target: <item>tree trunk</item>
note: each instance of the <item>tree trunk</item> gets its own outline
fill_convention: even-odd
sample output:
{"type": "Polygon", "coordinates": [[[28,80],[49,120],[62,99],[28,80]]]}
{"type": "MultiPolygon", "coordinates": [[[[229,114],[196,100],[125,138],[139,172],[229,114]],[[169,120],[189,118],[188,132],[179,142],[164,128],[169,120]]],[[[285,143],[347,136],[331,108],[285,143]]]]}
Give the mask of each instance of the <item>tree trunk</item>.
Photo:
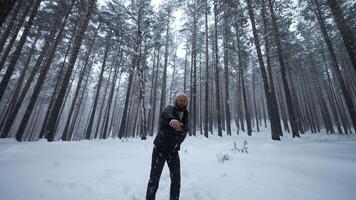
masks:
{"type": "Polygon", "coordinates": [[[282,127],[280,122],[281,121],[280,116],[277,99],[276,95],[275,86],[273,78],[272,67],[270,59],[270,48],[268,35],[267,26],[267,22],[268,22],[266,14],[266,9],[265,0],[262,0],[262,17],[264,33],[264,37],[263,37],[265,44],[266,60],[267,74],[269,82],[271,101],[272,101],[272,105],[274,112],[270,115],[273,115],[275,123],[275,127],[280,135],[280,136],[284,136],[283,135],[282,127]]]}
{"type": "Polygon", "coordinates": [[[251,136],[252,130],[251,123],[250,112],[248,103],[247,98],[245,81],[244,74],[244,70],[242,58],[242,53],[243,51],[240,39],[240,27],[241,29],[240,23],[241,23],[239,19],[238,17],[238,22],[237,20],[235,26],[237,43],[238,57],[239,75],[241,79],[241,81],[243,97],[245,111],[245,115],[247,128],[247,133],[250,137],[251,136]]]}
{"type": "Polygon", "coordinates": [[[314,1],[314,8],[313,8],[318,20],[321,30],[324,39],[330,54],[330,59],[331,57],[333,69],[341,88],[343,95],[344,98],[352,121],[355,132],[356,132],[356,111],[353,104],[351,95],[345,83],[340,70],[332,44],[326,29],[324,19],[321,12],[320,7],[318,0],[311,0],[314,1]]]}
{"type": "Polygon", "coordinates": [[[62,38],[65,26],[69,16],[71,10],[74,4],[75,0],[72,0],[72,4],[68,7],[68,11],[66,14],[64,19],[60,30],[56,37],[55,41],[51,47],[50,54],[46,60],[46,64],[43,68],[40,73],[36,84],[28,106],[24,115],[21,121],[20,126],[16,134],[16,139],[17,141],[21,141],[24,132],[35,105],[37,99],[41,91],[43,85],[48,73],[49,69],[51,65],[58,45],[62,38]]]}
{"type": "Polygon", "coordinates": [[[215,68],[215,81],[216,99],[216,109],[218,124],[218,136],[222,137],[222,130],[221,117],[220,98],[220,93],[219,74],[219,68],[218,46],[218,32],[217,28],[218,19],[217,0],[214,0],[214,37],[215,43],[214,41],[215,51],[215,64],[214,62],[215,68]]]}
{"type": "MultiPolygon", "coordinates": [[[[15,30],[14,30],[11,38],[7,45],[3,54],[2,55],[0,62],[0,72],[4,67],[5,65],[10,53],[13,48],[13,46],[16,41],[18,34],[19,34],[23,24],[24,24],[26,18],[28,13],[29,13],[31,6],[27,5],[25,9],[20,17],[19,21],[15,26],[15,30]]],[[[6,42],[6,38],[5,37],[1,39],[0,53],[2,50],[6,42]]]]}
{"type": "Polygon", "coordinates": [[[327,2],[330,8],[335,20],[342,37],[348,53],[352,64],[355,71],[356,72],[356,42],[351,30],[346,21],[343,14],[338,1],[334,0],[327,0],[327,2]]]}
{"type": "Polygon", "coordinates": [[[16,48],[10,61],[7,69],[0,84],[0,102],[2,98],[11,76],[12,75],[16,65],[17,61],[21,54],[22,49],[26,41],[28,35],[32,26],[33,21],[37,14],[38,9],[42,0],[36,0],[36,2],[35,2],[29,18],[22,33],[21,39],[20,40],[16,48]]]}
{"type": "Polygon", "coordinates": [[[160,62],[160,46],[157,51],[157,61],[155,73],[155,78],[153,88],[153,97],[151,107],[152,105],[152,113],[150,117],[151,118],[150,129],[150,133],[152,137],[153,135],[155,125],[156,113],[156,107],[157,89],[157,85],[159,76],[158,75],[159,68],[160,62]]]}
{"type": "Polygon", "coordinates": [[[145,73],[147,54],[148,48],[146,43],[143,52],[144,52],[143,55],[140,55],[140,60],[142,60],[141,65],[140,63],[139,78],[139,83],[140,87],[139,94],[139,107],[141,108],[140,111],[140,135],[142,140],[144,140],[146,139],[148,130],[147,125],[146,111],[145,94],[145,73]]]}
{"type": "Polygon", "coordinates": [[[255,23],[255,18],[254,14],[251,0],[247,0],[248,10],[251,22],[256,50],[257,51],[258,59],[260,66],[262,78],[267,102],[269,118],[271,123],[271,129],[272,139],[275,140],[280,140],[280,136],[279,138],[280,133],[277,128],[276,125],[276,120],[272,113],[276,112],[276,111],[273,106],[272,107],[273,102],[271,98],[270,87],[268,82],[267,75],[264,64],[260,46],[259,39],[255,23]]]}
{"type": "Polygon", "coordinates": [[[54,104],[53,110],[51,112],[50,116],[48,120],[48,123],[44,130],[45,133],[44,133],[48,141],[53,141],[54,139],[54,128],[57,121],[59,115],[59,111],[61,108],[64,98],[69,82],[78,54],[80,49],[83,38],[89,22],[91,16],[94,10],[96,2],[96,0],[92,0],[88,1],[88,7],[86,11],[85,16],[82,22],[78,33],[75,38],[75,42],[72,50],[64,80],[59,91],[59,95],[54,104]]]}
{"type": "MultiPolygon", "coordinates": [[[[104,116],[105,116],[105,112],[104,108],[108,106],[106,102],[109,85],[109,84],[112,74],[114,64],[113,66],[112,63],[109,72],[109,76],[107,79],[106,84],[104,81],[105,90],[104,88],[104,93],[101,106],[99,109],[100,112],[99,113],[97,121],[96,127],[94,130],[94,134],[95,132],[93,139],[103,139],[102,130],[103,132],[103,124],[106,122],[104,121],[101,123],[102,120],[104,120],[106,119],[102,117],[104,112],[104,116]],[[101,131],[98,130],[100,130],[99,128],[101,124],[101,131]]],[[[97,94],[100,96],[100,93],[97,94]]]]}
{"type": "Polygon", "coordinates": [[[253,81],[253,95],[254,111],[255,115],[256,127],[258,133],[260,131],[259,126],[259,118],[258,109],[256,103],[256,83],[255,85],[256,81],[256,75],[255,68],[253,68],[253,79],[252,77],[253,81]]]}
{"type": "Polygon", "coordinates": [[[209,74],[209,61],[208,34],[208,0],[206,0],[205,3],[205,64],[206,68],[205,87],[205,105],[204,124],[204,135],[207,139],[208,138],[209,116],[209,74]]]}
{"type": "Polygon", "coordinates": [[[18,0],[4,0],[6,1],[1,1],[0,5],[1,9],[0,14],[0,28],[6,19],[10,11],[16,2],[18,0]]]}
{"type": "MultiPolygon", "coordinates": [[[[1,36],[0,43],[0,53],[1,53],[8,37],[9,37],[11,31],[13,26],[15,23],[21,7],[24,1],[25,0],[18,0],[18,1],[15,8],[13,13],[5,30],[1,36]]],[[[28,9],[31,7],[29,6],[26,8],[28,9]]],[[[0,69],[1,71],[1,66],[0,69]]],[[[27,13],[26,11],[25,13],[27,13]]],[[[1,24],[0,26],[1,28],[1,24]]],[[[21,25],[20,26],[21,28],[21,25]]]]}
{"type": "Polygon", "coordinates": [[[74,114],[73,111],[76,104],[76,101],[78,97],[81,86],[84,76],[84,75],[87,70],[88,63],[89,61],[89,57],[91,54],[92,49],[94,44],[95,43],[98,32],[101,26],[101,24],[99,24],[95,32],[94,37],[89,46],[88,51],[85,58],[84,65],[84,66],[79,76],[79,80],[78,81],[77,86],[72,103],[70,107],[69,115],[67,118],[64,130],[62,136],[62,140],[64,140],[65,141],[70,139],[68,136],[68,132],[72,116],[74,114]]]}
{"type": "Polygon", "coordinates": [[[226,108],[225,114],[227,130],[227,135],[231,135],[231,125],[230,110],[230,106],[229,87],[229,73],[228,69],[229,65],[228,56],[229,58],[228,51],[228,12],[227,14],[228,5],[226,1],[227,0],[224,0],[224,6],[225,4],[224,13],[224,43],[223,41],[224,49],[224,73],[225,85],[224,83],[225,89],[225,110],[226,108]]]}
{"type": "Polygon", "coordinates": [[[162,86],[161,93],[160,104],[160,108],[159,112],[160,114],[165,106],[166,94],[166,90],[167,84],[166,86],[167,76],[168,58],[168,53],[169,37],[169,33],[170,19],[167,20],[166,29],[166,39],[165,43],[164,64],[163,69],[162,86]]]}
{"type": "Polygon", "coordinates": [[[63,73],[65,66],[66,61],[73,41],[73,36],[75,35],[76,31],[74,30],[72,34],[71,40],[67,46],[67,48],[62,64],[60,69],[58,73],[58,76],[54,90],[52,94],[51,99],[46,112],[44,121],[40,130],[40,133],[39,138],[43,138],[44,133],[44,129],[48,123],[48,118],[50,114],[53,107],[53,104],[58,95],[58,92],[60,84],[62,80],[63,73]]]}
{"type": "MultiPolygon", "coordinates": [[[[83,90],[81,93],[80,99],[78,100],[79,104],[76,108],[74,112],[75,114],[73,117],[73,118],[68,131],[67,140],[72,140],[74,137],[74,129],[77,119],[78,116],[80,112],[80,110],[83,104],[83,99],[85,95],[86,97],[89,96],[84,94],[88,93],[86,91],[88,87],[87,87],[89,80],[89,76],[93,65],[93,61],[94,57],[88,62],[90,62],[86,80],[85,81],[83,88],[83,90]]],[[[78,132],[79,132],[77,129],[75,130],[78,132]]],[[[80,115],[81,117],[84,115],[80,115]]]]}
{"type": "MultiPolygon", "coordinates": [[[[100,74],[99,76],[98,83],[96,87],[96,91],[94,99],[94,102],[92,107],[92,111],[89,118],[89,122],[85,132],[86,136],[85,138],[89,140],[91,135],[94,119],[96,112],[97,105],[100,94],[101,87],[106,64],[109,50],[112,32],[111,30],[110,33],[107,33],[106,43],[104,52],[103,61],[100,74]]],[[[100,123],[100,119],[99,117],[99,122],[97,123],[100,123]]],[[[105,96],[104,97],[105,99],[105,96]]]]}
{"type": "Polygon", "coordinates": [[[279,61],[281,69],[282,81],[283,81],[284,91],[286,96],[287,106],[292,132],[293,137],[299,137],[298,122],[298,118],[296,117],[294,109],[288,81],[287,79],[285,62],[283,57],[283,53],[280,35],[276,20],[276,18],[271,0],[268,0],[269,4],[269,8],[271,17],[273,30],[276,44],[279,61]]]}
{"type": "Polygon", "coordinates": [[[20,97],[16,100],[16,104],[14,107],[12,112],[10,112],[9,116],[5,123],[4,127],[2,131],[1,137],[7,137],[7,136],[19,110],[26,95],[37,72],[40,67],[45,56],[48,52],[49,51],[50,43],[54,38],[56,32],[54,28],[51,32],[49,37],[47,38],[45,43],[32,71],[28,78],[27,77],[26,83],[23,89],[22,90],[20,97]]]}
{"type": "Polygon", "coordinates": [[[114,76],[112,82],[109,94],[109,98],[108,100],[107,107],[106,116],[104,116],[103,134],[103,138],[105,139],[109,136],[110,132],[108,133],[107,134],[107,130],[109,122],[110,111],[113,97],[115,88],[118,75],[119,71],[121,70],[120,68],[121,62],[123,55],[123,50],[120,49],[119,52],[118,59],[120,59],[116,61],[114,72],[114,76]]]}
{"type": "MultiPolygon", "coordinates": [[[[17,81],[16,85],[14,89],[11,97],[8,103],[7,102],[6,111],[5,110],[4,115],[1,116],[0,129],[0,130],[3,128],[4,124],[9,118],[14,110],[21,91],[21,87],[23,84],[25,77],[27,71],[30,64],[31,59],[35,51],[36,46],[40,33],[41,32],[38,32],[32,46],[25,64],[23,71],[21,71],[20,76],[17,81]]],[[[3,136],[6,137],[8,136],[3,136]]]]}
{"type": "Polygon", "coordinates": [[[151,86],[150,95],[148,113],[148,127],[149,135],[152,136],[153,134],[152,126],[151,125],[153,120],[154,114],[153,116],[154,111],[152,110],[153,104],[156,102],[153,102],[153,97],[154,91],[156,88],[154,86],[155,80],[156,74],[155,76],[156,61],[156,57],[157,47],[154,47],[154,49],[152,57],[152,64],[151,81],[151,86]]]}

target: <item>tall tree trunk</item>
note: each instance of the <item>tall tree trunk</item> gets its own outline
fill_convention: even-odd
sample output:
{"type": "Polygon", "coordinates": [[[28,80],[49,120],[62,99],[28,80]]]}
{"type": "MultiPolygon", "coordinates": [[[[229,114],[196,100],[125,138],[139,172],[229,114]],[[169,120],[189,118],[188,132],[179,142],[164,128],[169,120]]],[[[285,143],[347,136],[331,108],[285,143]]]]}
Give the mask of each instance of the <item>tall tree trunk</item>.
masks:
{"type": "MultiPolygon", "coordinates": [[[[91,135],[94,119],[96,112],[97,105],[100,94],[101,87],[106,64],[109,50],[112,32],[111,30],[109,34],[108,32],[106,38],[106,43],[104,52],[103,61],[100,74],[99,77],[98,83],[96,87],[96,91],[94,99],[94,102],[92,107],[92,111],[89,118],[89,122],[85,132],[86,136],[85,138],[89,140],[91,135]]],[[[97,123],[100,123],[100,119],[99,117],[99,122],[97,123]]],[[[105,99],[105,96],[104,97],[105,99]]]]}
{"type": "Polygon", "coordinates": [[[247,0],[248,10],[251,22],[256,50],[257,51],[258,59],[260,66],[261,72],[267,103],[268,109],[268,113],[271,124],[271,131],[272,139],[275,140],[280,140],[278,129],[276,129],[276,120],[272,113],[276,112],[276,111],[273,106],[272,107],[273,102],[271,99],[270,87],[268,82],[267,75],[264,64],[260,46],[259,39],[255,23],[255,18],[254,14],[251,0],[247,0]]]}
{"type": "Polygon", "coordinates": [[[96,1],[97,0],[89,0],[88,3],[88,7],[86,11],[85,16],[82,22],[78,33],[75,38],[75,42],[72,50],[67,69],[64,79],[63,83],[60,88],[58,97],[55,102],[49,118],[48,123],[44,130],[45,133],[44,133],[48,141],[53,141],[55,136],[54,129],[56,123],[59,115],[59,110],[61,109],[65,94],[66,93],[70,78],[78,55],[81,45],[83,39],[90,19],[95,7],[96,1]]]}
{"type": "Polygon", "coordinates": [[[170,19],[167,20],[166,29],[166,38],[165,45],[164,62],[163,70],[162,85],[161,93],[160,104],[160,108],[159,113],[161,113],[163,109],[164,108],[166,103],[165,104],[166,96],[166,89],[167,85],[166,83],[167,79],[167,75],[168,59],[168,51],[169,39],[169,35],[170,19]]]}
{"type": "Polygon", "coordinates": [[[156,88],[154,86],[155,80],[156,74],[155,76],[156,61],[156,57],[157,47],[154,47],[154,49],[152,57],[152,64],[151,81],[151,86],[150,95],[148,113],[148,131],[150,136],[154,135],[153,134],[152,126],[151,126],[153,119],[152,119],[154,115],[153,116],[154,111],[152,110],[153,104],[156,102],[153,102],[153,97],[154,91],[156,88]]]}
{"type": "Polygon", "coordinates": [[[299,137],[298,122],[299,119],[296,117],[294,109],[288,81],[287,79],[285,62],[283,57],[283,53],[280,35],[276,20],[276,18],[271,0],[268,0],[269,4],[269,8],[271,17],[273,30],[276,44],[279,61],[281,69],[282,81],[283,81],[284,91],[286,96],[287,106],[292,132],[293,137],[299,137]]]}
{"type": "Polygon", "coordinates": [[[20,126],[16,134],[16,139],[17,141],[21,141],[24,132],[35,105],[37,99],[41,91],[43,85],[46,78],[51,65],[58,45],[62,38],[65,26],[67,21],[69,17],[70,12],[76,0],[72,0],[72,4],[68,7],[68,11],[65,15],[59,32],[56,37],[55,41],[51,47],[50,54],[46,60],[46,64],[43,68],[40,73],[36,84],[28,106],[24,115],[21,121],[20,126]]]}
{"type": "Polygon", "coordinates": [[[224,7],[225,5],[224,12],[224,43],[223,41],[224,49],[224,66],[225,92],[225,110],[226,108],[225,114],[227,130],[227,135],[231,135],[231,125],[230,110],[230,106],[229,87],[229,73],[228,69],[229,65],[228,56],[229,58],[228,51],[228,7],[227,0],[224,0],[224,7]]]}
{"type": "Polygon", "coordinates": [[[175,53],[173,57],[172,76],[169,92],[170,93],[169,96],[169,101],[170,103],[174,102],[174,98],[175,84],[174,85],[175,81],[175,77],[177,69],[176,65],[177,55],[177,47],[175,47],[175,53]]]}
{"type": "Polygon", "coordinates": [[[10,61],[6,71],[0,84],[0,102],[2,98],[11,76],[12,75],[16,65],[17,61],[20,56],[22,49],[26,41],[28,35],[32,26],[33,21],[37,14],[38,9],[42,0],[36,0],[36,2],[35,2],[29,18],[26,24],[24,29],[20,40],[16,48],[10,61]]]}
{"type": "Polygon", "coordinates": [[[143,55],[140,56],[142,61],[140,65],[139,76],[139,83],[140,87],[139,94],[139,103],[140,101],[139,107],[141,108],[140,111],[140,135],[142,140],[144,140],[146,139],[148,130],[147,125],[146,111],[145,94],[145,71],[146,67],[147,53],[148,49],[147,44],[145,44],[143,52],[143,55]]]}
{"type": "Polygon", "coordinates": [[[8,119],[6,121],[2,131],[1,137],[6,137],[9,133],[11,126],[12,126],[17,114],[28,91],[34,78],[40,67],[45,56],[48,52],[49,51],[50,43],[54,38],[57,29],[53,29],[51,32],[49,37],[47,38],[45,43],[32,71],[28,78],[27,79],[24,88],[23,88],[19,98],[16,100],[16,104],[13,109],[13,110],[9,115],[8,119]]]}
{"type": "Polygon", "coordinates": [[[93,39],[90,44],[87,52],[86,55],[83,68],[79,76],[79,80],[78,81],[77,86],[71,106],[70,105],[69,115],[67,118],[64,130],[63,129],[62,140],[66,141],[66,140],[70,139],[68,136],[68,132],[69,128],[73,113],[76,103],[76,101],[78,97],[82,82],[84,78],[85,73],[89,64],[89,57],[93,48],[94,43],[95,43],[98,32],[101,26],[101,24],[99,24],[95,32],[93,39]]]}
{"type": "MultiPolygon", "coordinates": [[[[25,0],[18,0],[16,6],[7,26],[5,30],[1,36],[0,41],[0,53],[1,53],[8,37],[9,37],[11,31],[13,26],[15,23],[21,7],[24,1],[25,0]]],[[[27,7],[27,8],[28,9],[30,6],[27,7]]],[[[1,66],[0,69],[1,71],[1,66]]],[[[0,26],[1,28],[1,24],[0,26]]]]}
{"type": "Polygon", "coordinates": [[[197,4],[196,0],[194,0],[193,3],[193,8],[194,12],[193,17],[193,24],[192,43],[192,59],[191,63],[192,69],[192,85],[191,83],[192,96],[191,107],[192,105],[191,124],[192,133],[195,137],[196,136],[197,118],[197,72],[197,23],[197,11],[196,4],[197,4]]]}
{"type": "Polygon", "coordinates": [[[109,126],[109,133],[112,133],[110,137],[114,138],[115,137],[117,136],[116,131],[117,130],[116,127],[118,123],[114,123],[118,121],[115,119],[119,119],[118,115],[119,111],[119,109],[117,109],[119,97],[120,91],[121,81],[121,77],[122,71],[120,71],[118,79],[118,84],[115,99],[113,111],[111,116],[111,120],[108,126],[109,126]]]}
{"type": "Polygon", "coordinates": [[[208,39],[208,0],[206,0],[205,3],[205,64],[206,68],[205,87],[205,105],[204,124],[204,135],[207,139],[208,138],[209,116],[209,76],[210,78],[209,71],[209,51],[208,44],[209,46],[208,39]]]}
{"type": "MultiPolygon", "coordinates": [[[[6,61],[8,58],[10,53],[13,48],[13,46],[15,43],[18,35],[24,23],[27,16],[27,15],[30,11],[31,6],[27,5],[25,9],[20,17],[19,21],[15,26],[15,30],[14,30],[10,40],[9,41],[1,58],[0,63],[0,71],[5,67],[6,61]]],[[[6,38],[5,37],[1,39],[1,43],[0,50],[2,50],[3,49],[6,42],[6,38]]]]}
{"type": "Polygon", "coordinates": [[[1,122],[0,125],[0,129],[2,128],[6,120],[9,116],[9,115],[13,110],[17,100],[19,97],[24,80],[27,73],[26,73],[29,67],[31,59],[34,53],[35,53],[36,47],[37,42],[40,36],[40,31],[38,31],[36,35],[28,56],[25,63],[24,68],[21,72],[19,78],[17,79],[15,88],[13,90],[12,95],[10,99],[7,104],[9,106],[6,106],[6,110],[2,116],[1,122]]]}
{"type": "Polygon", "coordinates": [[[352,121],[355,132],[356,132],[356,111],[354,107],[351,95],[348,89],[342,76],[341,71],[338,64],[334,50],[334,47],[333,47],[325,26],[325,22],[321,12],[320,7],[318,0],[312,0],[313,1],[312,3],[314,7],[314,11],[319,23],[322,34],[330,54],[330,56],[332,63],[333,69],[341,88],[343,95],[344,98],[352,121]]]}
{"type": "Polygon", "coordinates": [[[327,2],[330,8],[335,20],[342,37],[348,53],[352,64],[354,68],[355,72],[356,72],[356,42],[351,30],[345,19],[341,9],[338,1],[334,0],[327,0],[327,2]]]}
{"type": "Polygon", "coordinates": [[[216,100],[216,109],[218,124],[218,136],[222,137],[222,130],[221,117],[220,98],[220,93],[219,74],[219,68],[218,46],[218,29],[217,25],[218,21],[218,15],[217,0],[214,0],[214,33],[215,59],[215,64],[214,62],[215,68],[215,80],[216,100]]]}
{"type": "Polygon", "coordinates": [[[0,28],[6,19],[10,11],[16,2],[18,0],[4,0],[6,1],[1,1],[0,5],[1,9],[0,14],[0,28]]]}
{"type": "Polygon", "coordinates": [[[157,85],[159,76],[158,76],[160,61],[160,46],[157,51],[157,61],[155,74],[155,78],[153,88],[153,97],[151,107],[152,105],[152,110],[150,127],[151,127],[150,132],[151,136],[153,136],[154,129],[155,125],[156,113],[156,107],[157,89],[157,85]]]}
{"type": "Polygon", "coordinates": [[[274,120],[275,125],[274,125],[280,136],[284,136],[283,135],[282,127],[280,122],[281,121],[279,111],[274,82],[273,78],[272,67],[270,57],[270,48],[268,35],[267,26],[267,22],[268,22],[266,14],[266,9],[265,0],[262,0],[262,13],[264,37],[263,37],[265,44],[266,60],[267,74],[269,82],[271,100],[272,102],[272,106],[274,111],[272,114],[275,120],[274,120]]]}
{"type": "MultiPolygon", "coordinates": [[[[113,67],[114,65],[111,64],[109,72],[109,76],[107,79],[106,84],[104,81],[104,87],[105,85],[104,92],[104,93],[101,106],[99,109],[99,114],[97,118],[97,122],[96,127],[94,130],[94,134],[95,133],[93,138],[96,139],[103,139],[102,130],[103,132],[103,124],[106,122],[101,120],[105,120],[105,118],[103,118],[103,112],[105,117],[105,112],[104,108],[108,106],[106,102],[109,85],[110,80],[112,75],[113,67]],[[99,128],[101,124],[101,131],[98,130],[100,130],[99,128]]],[[[98,95],[100,96],[100,92],[98,95]]]]}
{"type": "Polygon", "coordinates": [[[319,100],[321,105],[323,118],[324,118],[325,127],[327,131],[327,132],[334,133],[334,129],[333,126],[326,102],[326,98],[323,92],[321,85],[320,76],[316,75],[319,74],[321,74],[318,68],[315,64],[312,54],[310,52],[309,57],[312,67],[312,71],[316,89],[316,91],[318,94],[319,100]]]}
{"type": "Polygon", "coordinates": [[[122,56],[123,58],[123,50],[120,49],[119,51],[118,58],[120,60],[116,60],[116,62],[114,72],[114,76],[112,81],[110,90],[109,95],[109,99],[108,99],[106,115],[104,117],[103,134],[103,138],[105,139],[109,136],[110,132],[108,134],[107,131],[109,123],[109,116],[113,97],[115,89],[117,79],[119,71],[120,71],[122,56]]]}
{"type": "Polygon", "coordinates": [[[253,97],[254,111],[255,115],[256,127],[258,133],[260,131],[259,126],[259,118],[258,109],[256,103],[256,75],[255,68],[253,68],[253,79],[252,77],[253,81],[252,79],[253,83],[253,97]]]}
{"type": "Polygon", "coordinates": [[[183,86],[184,84],[183,92],[186,93],[187,91],[187,73],[188,57],[188,48],[186,44],[185,56],[184,69],[184,76],[183,80],[184,78],[183,83],[184,81],[183,86]]]}
{"type": "Polygon", "coordinates": [[[241,29],[240,23],[241,23],[238,16],[238,20],[236,22],[235,26],[237,43],[238,57],[239,74],[240,74],[242,88],[243,98],[245,111],[245,115],[247,128],[247,133],[250,137],[251,136],[252,130],[251,123],[250,112],[248,103],[247,98],[245,81],[244,74],[244,68],[242,60],[242,52],[244,51],[241,46],[243,45],[241,45],[240,36],[241,38],[240,31],[240,27],[241,29]]]}
{"type": "Polygon", "coordinates": [[[329,73],[328,68],[324,59],[324,64],[323,71],[327,76],[327,81],[324,80],[323,86],[326,91],[327,97],[329,101],[330,106],[333,116],[334,121],[338,132],[339,134],[343,134],[342,128],[341,127],[340,120],[338,114],[338,110],[337,112],[336,108],[333,95],[332,96],[333,91],[332,91],[333,89],[331,85],[331,81],[329,73]]]}
{"type": "MultiPolygon", "coordinates": [[[[76,124],[78,115],[79,115],[80,111],[81,108],[84,103],[83,102],[84,96],[88,97],[86,90],[88,89],[88,85],[90,73],[93,65],[93,62],[94,56],[91,60],[89,65],[89,69],[87,75],[80,98],[78,102],[79,102],[79,104],[76,108],[74,112],[75,114],[73,117],[73,118],[68,131],[67,140],[72,140],[74,137],[74,128],[76,124]]],[[[79,132],[77,129],[76,132],[79,132]]],[[[81,117],[84,115],[80,115],[81,117]]]]}
{"type": "Polygon", "coordinates": [[[142,3],[145,3],[141,0],[140,3],[138,11],[137,22],[137,28],[135,38],[135,44],[133,49],[134,53],[134,55],[132,59],[132,68],[131,68],[128,80],[128,87],[125,99],[125,103],[122,117],[120,118],[122,119],[120,124],[119,133],[119,137],[121,140],[121,137],[127,135],[126,129],[127,125],[126,123],[127,123],[128,109],[131,93],[131,89],[133,81],[135,76],[135,72],[139,65],[140,61],[138,56],[140,48],[142,44],[143,33],[142,29],[144,28],[142,26],[144,14],[143,10],[145,5],[142,3]]]}
{"type": "MultiPolygon", "coordinates": [[[[72,38],[67,46],[67,49],[61,67],[59,71],[57,80],[55,85],[54,90],[52,94],[50,102],[47,109],[44,121],[42,124],[42,129],[41,127],[39,138],[43,138],[44,133],[44,129],[48,123],[48,119],[51,112],[51,110],[53,107],[54,102],[58,95],[59,86],[60,86],[62,79],[63,74],[65,69],[65,65],[71,46],[73,39],[73,37],[70,38],[72,38]]],[[[75,31],[73,31],[73,34],[72,37],[75,33],[75,31]]]]}

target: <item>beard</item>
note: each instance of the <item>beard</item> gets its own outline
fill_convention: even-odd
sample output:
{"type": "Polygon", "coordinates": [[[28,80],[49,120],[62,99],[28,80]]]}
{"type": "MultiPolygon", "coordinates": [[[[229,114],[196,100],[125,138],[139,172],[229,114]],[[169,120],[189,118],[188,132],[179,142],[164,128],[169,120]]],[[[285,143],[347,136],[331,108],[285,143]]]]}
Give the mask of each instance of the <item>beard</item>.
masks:
{"type": "Polygon", "coordinates": [[[179,112],[184,112],[185,111],[187,106],[183,105],[180,105],[176,102],[175,101],[175,105],[179,112]]]}

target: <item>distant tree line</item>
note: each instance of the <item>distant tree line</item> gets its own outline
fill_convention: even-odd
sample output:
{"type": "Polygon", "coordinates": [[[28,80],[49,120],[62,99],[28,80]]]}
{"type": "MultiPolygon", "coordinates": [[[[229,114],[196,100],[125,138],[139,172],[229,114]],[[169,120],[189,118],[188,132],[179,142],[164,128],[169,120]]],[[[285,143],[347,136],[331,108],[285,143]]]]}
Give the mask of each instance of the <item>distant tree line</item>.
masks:
{"type": "Polygon", "coordinates": [[[251,135],[260,131],[262,127],[271,129],[271,138],[278,141],[283,134],[289,133],[295,138],[308,131],[315,133],[325,129],[328,134],[350,134],[356,132],[356,17],[356,3],[351,0],[299,0],[296,5],[293,0],[173,0],[165,1],[155,10],[150,0],[109,0],[104,4],[95,0],[15,0],[0,2],[0,138],[14,138],[18,141],[32,141],[45,138],[49,141],[138,137],[144,139],[155,134],[160,113],[165,106],[173,103],[175,92],[185,92],[189,95],[190,129],[189,135],[195,136],[201,134],[208,138],[212,133],[219,136],[245,133],[251,135]],[[177,28],[175,16],[178,10],[182,11],[183,26],[177,28]],[[183,51],[185,57],[178,56],[183,51]]]}

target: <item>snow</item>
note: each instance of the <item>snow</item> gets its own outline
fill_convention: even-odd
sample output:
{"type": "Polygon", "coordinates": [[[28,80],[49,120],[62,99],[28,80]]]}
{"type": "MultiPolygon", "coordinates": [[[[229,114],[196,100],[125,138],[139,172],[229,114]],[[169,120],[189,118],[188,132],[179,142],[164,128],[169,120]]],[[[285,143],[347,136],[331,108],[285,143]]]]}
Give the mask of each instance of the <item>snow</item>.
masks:
{"type": "MultiPolygon", "coordinates": [[[[282,141],[271,141],[268,129],[249,137],[241,131],[239,136],[222,137],[212,136],[208,139],[201,136],[193,137],[187,137],[181,147],[180,155],[182,175],[181,200],[209,200],[264,199],[285,200],[300,199],[341,200],[356,199],[356,135],[346,136],[307,133],[300,138],[294,139],[287,135],[282,137],[282,141]],[[242,148],[246,139],[248,154],[233,150],[235,141],[238,148],[242,148]],[[224,155],[229,159],[219,163],[219,158],[224,155]]],[[[94,200],[102,199],[111,200],[144,200],[150,170],[153,138],[149,137],[145,142],[137,138],[121,140],[115,139],[86,141],[56,142],[49,143],[44,140],[36,142],[18,143],[13,139],[0,139],[0,199],[7,200],[63,200],[79,199],[94,200]]],[[[169,199],[170,178],[167,165],[165,165],[156,197],[157,200],[169,199]]]]}

